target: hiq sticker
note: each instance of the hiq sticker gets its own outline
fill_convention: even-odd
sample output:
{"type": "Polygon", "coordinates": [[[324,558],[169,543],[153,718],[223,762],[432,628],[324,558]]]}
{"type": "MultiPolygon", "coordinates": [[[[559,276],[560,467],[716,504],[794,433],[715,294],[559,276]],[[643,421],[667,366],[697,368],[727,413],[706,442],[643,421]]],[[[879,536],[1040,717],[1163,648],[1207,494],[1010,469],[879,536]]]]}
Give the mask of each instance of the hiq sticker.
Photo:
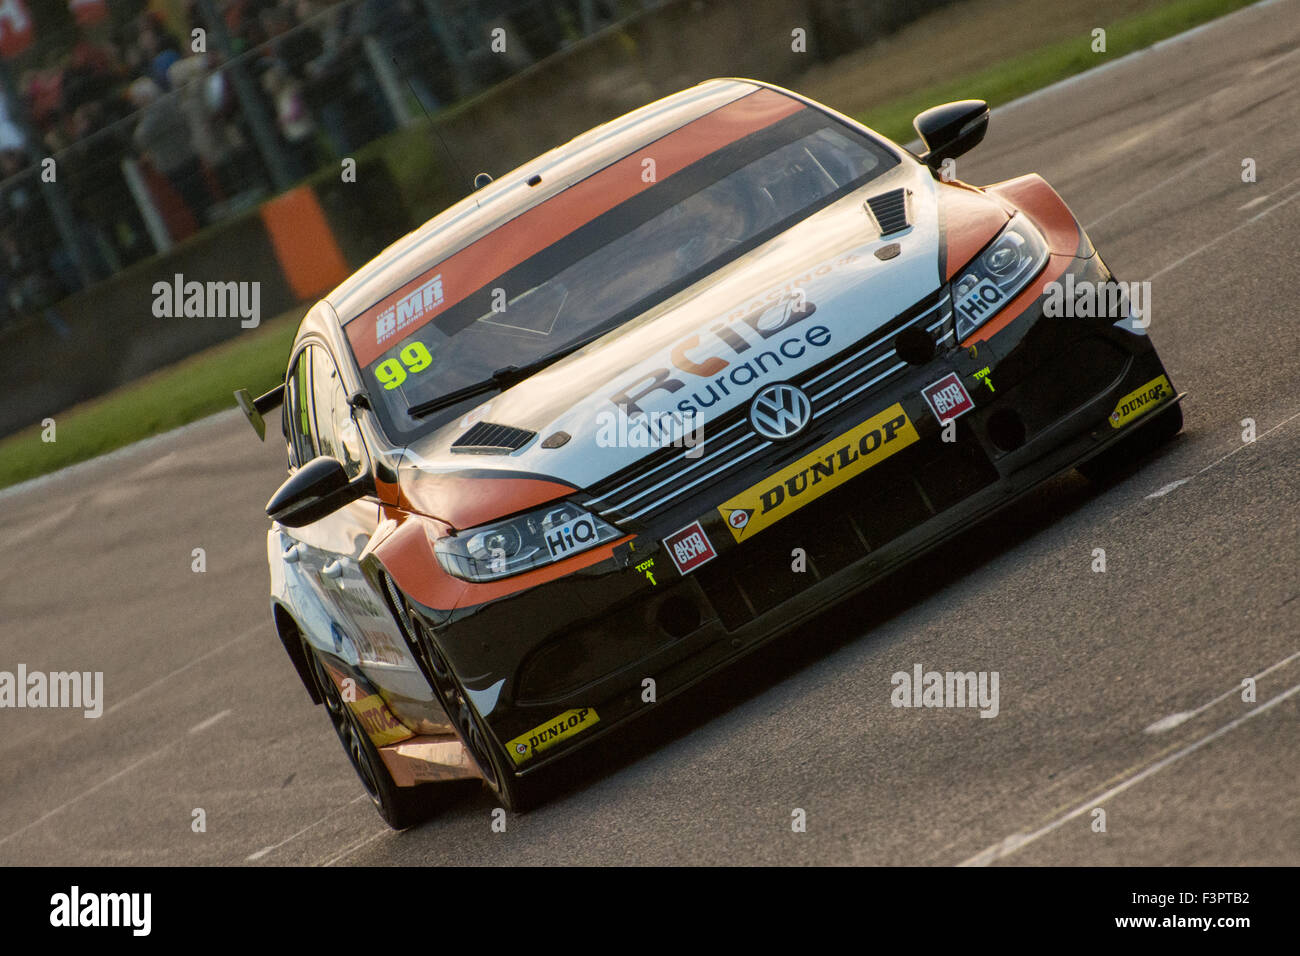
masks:
{"type": "Polygon", "coordinates": [[[595,542],[598,535],[594,519],[588,514],[583,514],[553,529],[545,534],[545,542],[552,558],[559,558],[573,551],[581,549],[595,542]]]}

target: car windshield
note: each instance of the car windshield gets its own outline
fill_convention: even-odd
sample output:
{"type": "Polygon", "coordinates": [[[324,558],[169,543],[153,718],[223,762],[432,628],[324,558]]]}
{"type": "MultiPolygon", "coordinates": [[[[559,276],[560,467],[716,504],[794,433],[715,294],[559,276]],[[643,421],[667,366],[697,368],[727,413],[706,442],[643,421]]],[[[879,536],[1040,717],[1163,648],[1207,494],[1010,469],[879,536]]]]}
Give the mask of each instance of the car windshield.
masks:
{"type": "MultiPolygon", "coordinates": [[[[677,170],[628,196],[514,265],[509,265],[512,250],[506,238],[492,248],[499,229],[469,247],[486,245],[497,264],[472,292],[452,290],[452,280],[471,271],[447,267],[450,259],[428,271],[399,298],[386,300],[370,322],[348,327],[348,336],[376,410],[394,439],[409,440],[481,403],[495,384],[429,412],[440,398],[492,379],[493,371],[530,365],[630,320],[900,162],[890,150],[814,108],[800,109],[690,161],[677,170]],[[419,418],[408,413],[420,404],[426,406],[419,418]]],[[[570,188],[530,211],[544,211],[570,188]]]]}

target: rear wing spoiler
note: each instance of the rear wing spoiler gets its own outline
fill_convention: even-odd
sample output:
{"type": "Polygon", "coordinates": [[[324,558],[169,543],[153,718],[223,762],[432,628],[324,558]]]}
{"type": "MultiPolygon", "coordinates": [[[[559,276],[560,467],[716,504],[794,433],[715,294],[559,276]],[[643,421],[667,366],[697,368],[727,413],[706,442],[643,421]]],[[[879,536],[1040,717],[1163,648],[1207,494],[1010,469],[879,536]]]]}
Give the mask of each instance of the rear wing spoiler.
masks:
{"type": "Polygon", "coordinates": [[[248,389],[242,388],[234,392],[236,402],[261,440],[265,440],[266,429],[264,415],[283,403],[285,388],[283,383],[254,399],[248,389]]]}

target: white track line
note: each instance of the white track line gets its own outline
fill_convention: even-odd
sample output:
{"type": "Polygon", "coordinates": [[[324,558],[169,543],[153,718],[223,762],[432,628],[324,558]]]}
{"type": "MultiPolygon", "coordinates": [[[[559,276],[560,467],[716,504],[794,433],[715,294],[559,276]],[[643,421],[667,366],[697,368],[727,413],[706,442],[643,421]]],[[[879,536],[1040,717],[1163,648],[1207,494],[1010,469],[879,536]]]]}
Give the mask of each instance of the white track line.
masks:
{"type": "Polygon", "coordinates": [[[347,809],[353,804],[364,799],[368,799],[367,795],[363,793],[344,805],[335,809],[306,827],[275,844],[263,848],[247,856],[245,861],[255,861],[284,846],[306,833],[330,818],[347,809]]]}
{"type": "MultiPolygon", "coordinates": [[[[1150,276],[1148,281],[1151,281],[1202,253],[1232,235],[1248,227],[1277,209],[1300,197],[1299,190],[1265,209],[1241,223],[1172,262],[1150,276]]],[[[1292,185],[1300,180],[1293,180],[1288,186],[1292,185]]]]}
{"type": "Polygon", "coordinates": [[[1010,855],[1058,829],[1065,824],[1089,812],[1098,806],[1226,734],[1256,716],[1262,714],[1300,692],[1299,683],[1227,724],[1160,760],[1133,776],[1038,830],[1028,834],[1014,834],[962,862],[959,866],[985,866],[1010,855]]]}
{"type": "Polygon", "coordinates": [[[210,650],[163,676],[153,681],[124,698],[105,710],[104,717],[136,700],[155,688],[172,680],[177,676],[195,666],[208,658],[221,652],[240,642],[245,640],[266,629],[266,624],[260,624],[249,629],[240,635],[210,650]]]}
{"type": "Polygon", "coordinates": [[[1300,413],[1296,413],[1261,434],[1257,435],[1254,442],[1244,442],[1236,448],[1207,465],[1197,472],[1197,477],[1241,451],[1257,443],[1263,438],[1294,420],[1300,417],[1300,413]]]}
{"type": "MultiPolygon", "coordinates": [[[[139,759],[62,804],[48,811],[30,823],[0,839],[0,845],[36,826],[68,807],[116,780],[137,767],[159,756],[174,746],[175,742],[139,759]]],[[[198,657],[167,675],[152,682],[106,710],[104,716],[140,697],[153,688],[168,681],[178,674],[194,666],[204,659],[248,638],[262,628],[258,626],[198,657]]],[[[189,730],[190,735],[206,729],[233,712],[225,710],[202,722],[189,730]]]]}
{"type": "MultiPolygon", "coordinates": [[[[1122,203],[1088,222],[1083,228],[1089,231],[1102,221],[1127,208],[1133,203],[1151,194],[1165,189],[1170,183],[1228,151],[1239,148],[1235,143],[1229,146],[1220,148],[1185,166],[1151,186],[1128,198],[1122,203]]],[[[1275,124],[1269,124],[1251,131],[1250,135],[1261,130],[1274,128],[1275,124]]]]}
{"type": "Polygon", "coordinates": [[[39,825],[63,810],[113,782],[145,763],[152,760],[166,752],[174,746],[174,742],[139,759],[62,804],[46,812],[36,819],[0,839],[0,845],[39,825]]]}
{"type": "Polygon", "coordinates": [[[1147,500],[1161,497],[1173,491],[1192,480],[1190,477],[1176,480],[1165,485],[1153,492],[1145,496],[1147,500]]]}
{"type": "MultiPolygon", "coordinates": [[[[178,675],[190,669],[208,658],[221,652],[242,641],[246,640],[265,628],[265,625],[257,625],[240,635],[208,651],[162,677],[158,678],[109,707],[101,714],[101,719],[108,716],[117,710],[137,700],[155,688],[169,682],[178,675]]],[[[17,746],[37,737],[44,736],[46,732],[38,729],[31,732],[15,743],[11,741],[6,743],[17,746]]],[[[97,721],[86,725],[78,724],[76,730],[64,735],[61,739],[92,729],[99,723],[97,721]]]]}
{"type": "MultiPolygon", "coordinates": [[[[1162,733],[1198,716],[1223,701],[1240,693],[1242,687],[1238,685],[1225,693],[1190,711],[1182,711],[1171,714],[1153,723],[1144,729],[1144,733],[1151,734],[1162,733]]],[[[1275,663],[1251,678],[1256,683],[1265,676],[1300,657],[1300,652],[1297,652],[1275,663]]]]}
{"type": "Polygon", "coordinates": [[[1300,181],[1300,179],[1294,179],[1283,186],[1254,199],[1238,207],[1240,212],[1258,205],[1283,192],[1291,186],[1300,181]]]}
{"type": "Polygon", "coordinates": [[[214,725],[233,712],[230,708],[212,716],[189,729],[188,734],[196,734],[214,725]]]}
{"type": "Polygon", "coordinates": [[[1165,496],[1220,464],[1239,452],[1256,444],[1265,437],[1294,420],[1300,417],[1300,412],[1290,416],[1257,436],[1254,441],[1242,443],[1231,451],[1198,470],[1194,475],[1178,479],[1165,485],[1144,497],[1145,501],[1165,496]]]}
{"type": "Polygon", "coordinates": [[[382,836],[393,833],[392,829],[386,828],[375,833],[369,837],[351,846],[337,855],[318,865],[326,867],[330,866],[348,856],[382,836]]]}
{"type": "MultiPolygon", "coordinates": [[[[991,109],[990,119],[1005,111],[1009,111],[1036,100],[1107,72],[1124,64],[1134,62],[1168,45],[1182,41],[1209,29],[1220,26],[1253,11],[1269,7],[1284,0],[1260,0],[1260,1],[1209,21],[1124,55],[1118,59],[1110,61],[1069,76],[991,109]]],[[[914,153],[923,151],[924,147],[920,139],[914,139],[904,146],[914,153]]],[[[1278,62],[1286,58],[1290,53],[1277,58],[1278,62]]]]}

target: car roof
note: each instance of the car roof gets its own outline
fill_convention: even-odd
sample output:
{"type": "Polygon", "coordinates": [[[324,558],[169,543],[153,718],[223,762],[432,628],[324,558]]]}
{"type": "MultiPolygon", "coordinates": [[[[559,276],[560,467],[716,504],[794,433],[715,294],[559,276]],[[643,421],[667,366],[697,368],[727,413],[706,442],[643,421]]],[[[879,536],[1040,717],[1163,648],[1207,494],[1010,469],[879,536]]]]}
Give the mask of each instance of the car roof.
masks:
{"type": "Polygon", "coordinates": [[[522,165],[472,193],[386,248],[325,297],[343,325],[443,259],[600,169],[721,106],[761,89],[763,84],[737,79],[710,80],[659,100],[596,127],[522,165]],[[528,185],[537,176],[541,182],[528,185]]]}

